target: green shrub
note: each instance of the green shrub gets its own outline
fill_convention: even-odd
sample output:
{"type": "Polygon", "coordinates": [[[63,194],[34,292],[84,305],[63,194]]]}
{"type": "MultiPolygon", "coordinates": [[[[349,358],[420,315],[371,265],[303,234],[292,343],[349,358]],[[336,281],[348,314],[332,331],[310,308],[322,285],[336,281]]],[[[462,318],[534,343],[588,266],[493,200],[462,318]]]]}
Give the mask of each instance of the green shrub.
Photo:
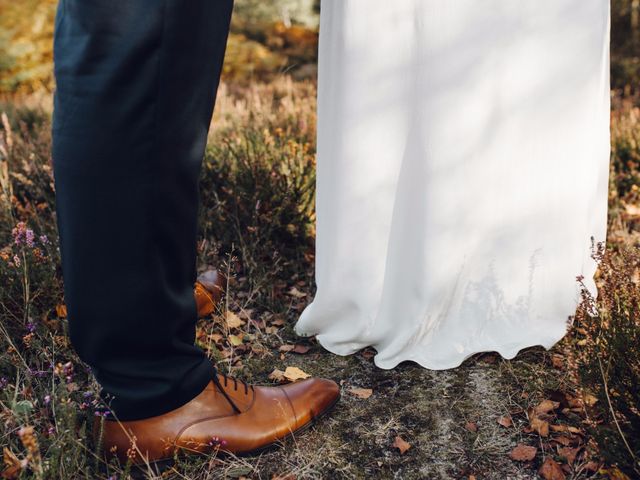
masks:
{"type": "Polygon", "coordinates": [[[636,247],[623,247],[616,253],[606,250],[601,243],[594,250],[592,256],[599,263],[598,298],[594,298],[584,287],[582,302],[576,313],[574,333],[576,340],[576,353],[580,378],[583,387],[597,398],[595,409],[602,423],[594,426],[592,433],[597,440],[602,454],[608,463],[617,464],[629,474],[640,474],[640,412],[639,408],[640,388],[640,249],[636,247]]]}

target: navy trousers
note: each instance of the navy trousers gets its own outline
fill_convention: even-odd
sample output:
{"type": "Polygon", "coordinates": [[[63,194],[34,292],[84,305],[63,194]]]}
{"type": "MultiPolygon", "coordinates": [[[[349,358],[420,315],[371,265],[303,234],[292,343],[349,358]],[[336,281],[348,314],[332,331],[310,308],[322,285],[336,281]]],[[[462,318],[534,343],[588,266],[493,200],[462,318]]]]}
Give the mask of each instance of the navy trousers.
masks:
{"type": "Polygon", "coordinates": [[[212,366],[202,350],[194,346],[197,313],[193,290],[196,273],[196,237],[199,202],[198,181],[226,45],[233,0],[60,0],[55,24],[54,57],[56,83],[52,133],[57,217],[70,338],[77,353],[91,368],[102,388],[101,395],[121,421],[156,416],[183,405],[203,390],[211,378],[212,366]]]}

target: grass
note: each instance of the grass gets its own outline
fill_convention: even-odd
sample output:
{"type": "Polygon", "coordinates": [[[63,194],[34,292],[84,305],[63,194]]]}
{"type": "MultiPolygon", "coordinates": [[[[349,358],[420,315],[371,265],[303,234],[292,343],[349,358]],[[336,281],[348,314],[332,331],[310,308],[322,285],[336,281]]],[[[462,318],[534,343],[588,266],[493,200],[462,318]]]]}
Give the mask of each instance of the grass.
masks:
{"type": "MultiPolygon", "coordinates": [[[[315,145],[315,84],[281,77],[272,82],[233,88],[222,85],[201,179],[199,267],[222,266],[231,276],[228,299],[214,315],[198,323],[198,342],[225,371],[262,384],[272,383],[267,376],[274,370],[294,365],[313,375],[327,376],[340,381],[344,397],[330,418],[280,448],[255,458],[209,457],[180,460],[170,477],[191,479],[228,478],[535,478],[541,465],[550,458],[562,465],[567,479],[635,477],[634,456],[638,457],[637,362],[625,362],[637,350],[640,252],[640,111],[635,100],[615,97],[613,120],[613,149],[608,242],[598,282],[603,293],[599,299],[585,298],[570,334],[550,352],[533,348],[509,362],[492,353],[475,356],[456,370],[433,372],[408,363],[390,371],[376,369],[369,350],[345,358],[328,354],[313,341],[296,338],[291,327],[313,293],[315,145]],[[544,399],[559,405],[538,418],[552,428],[547,436],[531,428],[535,410],[544,399]],[[538,448],[533,461],[514,462],[508,454],[519,442],[538,448]],[[280,351],[282,344],[305,343],[311,349],[302,355],[280,351]],[[391,446],[398,435],[412,446],[404,455],[391,446]],[[244,323],[230,330],[224,320],[231,311],[244,323]],[[354,388],[372,388],[373,394],[365,400],[351,393],[354,388]],[[577,458],[570,464],[566,448],[577,448],[577,458]],[[497,423],[509,417],[509,427],[497,423]]],[[[0,433],[5,478],[40,479],[127,478],[127,465],[102,465],[89,440],[98,387],[68,343],[54,214],[54,193],[49,154],[50,139],[48,115],[16,104],[0,106],[5,113],[0,130],[0,433]]]]}

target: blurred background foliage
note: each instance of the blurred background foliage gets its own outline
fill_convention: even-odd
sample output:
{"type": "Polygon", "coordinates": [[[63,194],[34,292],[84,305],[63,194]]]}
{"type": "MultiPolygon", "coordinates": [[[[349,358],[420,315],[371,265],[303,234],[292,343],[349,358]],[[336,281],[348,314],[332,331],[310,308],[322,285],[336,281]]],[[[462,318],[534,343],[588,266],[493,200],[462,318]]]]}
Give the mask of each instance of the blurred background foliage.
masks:
{"type": "MultiPolygon", "coordinates": [[[[241,81],[269,80],[279,73],[288,72],[295,78],[314,77],[317,54],[317,34],[319,19],[319,0],[236,0],[225,70],[225,78],[241,81]]],[[[52,47],[57,0],[0,0],[0,95],[30,94],[41,91],[50,92],[53,88],[52,65],[53,60],[52,47]]]]}
{"type": "MultiPolygon", "coordinates": [[[[270,80],[276,75],[287,72],[297,79],[314,78],[317,55],[317,34],[319,19],[320,0],[236,0],[235,9],[224,75],[235,82],[248,82],[258,80],[270,80]]],[[[53,87],[52,68],[52,38],[57,0],[0,0],[0,95],[28,94],[39,91],[51,91],[53,87]]],[[[640,76],[640,0],[612,0],[612,65],[614,89],[626,89],[626,93],[637,93],[640,76]]]]}

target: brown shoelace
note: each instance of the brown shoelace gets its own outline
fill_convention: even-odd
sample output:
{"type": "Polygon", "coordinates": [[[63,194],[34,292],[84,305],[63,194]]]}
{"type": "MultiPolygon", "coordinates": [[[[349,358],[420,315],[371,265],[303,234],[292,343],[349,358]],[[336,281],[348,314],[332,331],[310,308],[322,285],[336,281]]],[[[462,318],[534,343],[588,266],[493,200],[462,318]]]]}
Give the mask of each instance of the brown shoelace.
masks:
{"type": "Polygon", "coordinates": [[[245,395],[248,395],[249,389],[254,390],[254,388],[252,385],[248,385],[245,381],[232,377],[218,371],[218,370],[214,365],[212,372],[212,380],[216,386],[223,395],[225,397],[236,413],[241,413],[241,411],[226,392],[225,389],[228,385],[228,381],[234,381],[234,390],[237,391],[238,387],[238,382],[244,386],[245,395]],[[222,376],[224,380],[224,387],[220,380],[218,374],[222,376]]]}

